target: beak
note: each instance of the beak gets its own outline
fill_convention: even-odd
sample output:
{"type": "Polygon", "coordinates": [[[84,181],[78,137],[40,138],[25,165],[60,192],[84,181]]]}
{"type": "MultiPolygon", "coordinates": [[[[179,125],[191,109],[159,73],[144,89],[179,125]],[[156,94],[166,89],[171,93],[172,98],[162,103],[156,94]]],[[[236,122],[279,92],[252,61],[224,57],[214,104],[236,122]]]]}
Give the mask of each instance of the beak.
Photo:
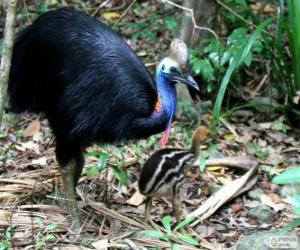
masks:
{"type": "Polygon", "coordinates": [[[181,75],[179,74],[174,74],[170,75],[171,80],[185,84],[197,90],[197,91],[201,91],[199,89],[199,87],[197,83],[192,76],[188,73],[186,74],[181,75]]]}

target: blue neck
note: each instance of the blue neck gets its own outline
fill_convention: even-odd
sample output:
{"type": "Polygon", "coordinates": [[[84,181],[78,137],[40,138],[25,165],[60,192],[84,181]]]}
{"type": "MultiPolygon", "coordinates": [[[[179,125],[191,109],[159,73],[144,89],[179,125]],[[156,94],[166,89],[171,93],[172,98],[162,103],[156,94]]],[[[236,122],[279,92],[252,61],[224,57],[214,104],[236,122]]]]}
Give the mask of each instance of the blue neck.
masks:
{"type": "Polygon", "coordinates": [[[171,82],[168,78],[166,74],[160,71],[158,71],[156,75],[156,82],[157,86],[158,94],[160,98],[162,107],[159,113],[166,112],[168,119],[168,124],[170,123],[173,115],[174,115],[176,107],[177,100],[176,95],[176,89],[174,83],[171,82]]]}

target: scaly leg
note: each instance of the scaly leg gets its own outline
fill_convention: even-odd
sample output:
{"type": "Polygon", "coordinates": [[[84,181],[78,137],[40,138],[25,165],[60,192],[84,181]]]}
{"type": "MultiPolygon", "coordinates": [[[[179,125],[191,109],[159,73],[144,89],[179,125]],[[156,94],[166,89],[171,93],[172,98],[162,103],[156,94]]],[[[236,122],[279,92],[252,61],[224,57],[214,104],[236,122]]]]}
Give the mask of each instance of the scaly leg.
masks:
{"type": "Polygon", "coordinates": [[[144,221],[146,224],[149,220],[149,218],[152,206],[152,199],[151,197],[147,197],[145,201],[145,216],[144,221]]]}
{"type": "Polygon", "coordinates": [[[61,168],[61,171],[63,179],[64,189],[68,212],[69,213],[71,225],[70,226],[72,232],[76,234],[79,234],[81,230],[81,225],[79,217],[79,213],[76,200],[75,185],[74,180],[75,182],[75,176],[77,165],[76,161],[72,158],[66,165],[61,168]]]}
{"type": "MultiPolygon", "coordinates": [[[[177,220],[177,223],[181,221],[182,217],[182,203],[183,195],[184,191],[183,188],[179,188],[178,187],[177,192],[173,197],[172,204],[176,220],[177,220]]],[[[183,228],[180,228],[179,230],[181,234],[186,234],[189,232],[183,228]]]]}

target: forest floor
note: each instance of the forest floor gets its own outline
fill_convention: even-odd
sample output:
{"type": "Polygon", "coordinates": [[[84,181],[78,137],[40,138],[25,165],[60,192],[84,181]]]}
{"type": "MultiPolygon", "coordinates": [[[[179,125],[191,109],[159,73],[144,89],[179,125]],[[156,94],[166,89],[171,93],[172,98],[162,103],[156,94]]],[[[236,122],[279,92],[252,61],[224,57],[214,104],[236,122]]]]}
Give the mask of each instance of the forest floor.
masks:
{"type": "MultiPolygon", "coordinates": [[[[255,156],[259,161],[258,182],[246,193],[239,196],[223,206],[209,218],[193,227],[194,232],[202,247],[210,249],[221,249],[236,245],[242,235],[278,229],[290,222],[294,217],[287,195],[290,190],[271,183],[271,177],[288,166],[299,164],[300,138],[291,130],[282,131],[282,121],[257,122],[253,112],[244,110],[232,114],[226,125],[219,128],[216,141],[202,146],[202,152],[208,152],[210,158],[221,158],[227,156],[255,156]]],[[[1,133],[0,143],[2,168],[0,170],[0,242],[6,240],[16,249],[23,249],[30,246],[46,246],[50,248],[56,246],[68,246],[67,233],[68,224],[67,215],[59,188],[63,184],[55,159],[54,148],[55,144],[46,120],[27,114],[23,114],[17,126],[1,133]]],[[[109,244],[127,244],[125,240],[131,239],[133,244],[139,245],[169,247],[170,243],[162,241],[153,242],[143,234],[143,240],[136,240],[141,234],[133,234],[148,228],[142,223],[144,214],[143,196],[138,193],[137,180],[143,163],[158,147],[159,134],[147,140],[142,140],[124,145],[106,146],[95,145],[87,149],[86,162],[77,192],[80,196],[78,201],[86,226],[85,230],[91,231],[93,238],[92,246],[96,248],[105,244],[105,239],[109,239],[109,244]],[[107,166],[103,165],[103,155],[109,155],[107,166]],[[126,173],[126,178],[119,172],[126,173]]],[[[189,172],[186,182],[186,192],[183,208],[184,215],[198,208],[215,190],[241,176],[240,171],[226,167],[215,166],[206,169],[202,174],[197,166],[189,172]]],[[[174,122],[168,147],[187,148],[194,126],[190,123],[181,120],[174,122]]],[[[161,226],[164,215],[173,215],[170,203],[166,200],[157,199],[151,217],[155,226],[161,226]]],[[[182,249],[196,249],[187,244],[177,239],[177,242],[182,244],[182,249]]],[[[300,234],[299,227],[295,232],[300,234]]]]}
{"type": "MultiPolygon", "coordinates": [[[[180,249],[223,249],[237,246],[241,241],[242,236],[280,229],[295,218],[289,197],[292,188],[275,185],[271,182],[273,177],[289,166],[300,164],[300,136],[298,132],[290,128],[284,117],[279,115],[267,115],[274,111],[238,110],[222,120],[215,140],[202,145],[202,152],[210,158],[221,158],[229,156],[253,156],[259,161],[258,180],[251,189],[228,202],[207,219],[193,226],[193,238],[198,240],[199,244],[195,246],[173,235],[167,239],[154,239],[142,231],[151,228],[161,228],[164,216],[172,215],[172,229],[175,222],[170,202],[164,199],[156,199],[151,215],[153,222],[151,226],[143,224],[144,208],[144,197],[138,193],[137,182],[143,163],[158,147],[159,134],[146,139],[121,145],[94,145],[87,149],[85,166],[77,188],[78,202],[84,222],[84,231],[89,231],[93,237],[91,242],[71,243],[68,239],[68,220],[61,191],[62,181],[55,157],[55,142],[47,122],[42,115],[21,114],[17,125],[0,131],[0,249],[99,249],[107,247],[125,249],[138,249],[142,246],[168,249],[174,242],[180,245],[180,249]]],[[[103,7],[95,14],[98,5],[93,1],[74,1],[73,5],[109,23],[113,20],[119,22],[118,28],[151,71],[167,48],[173,32],[168,29],[161,31],[162,16],[156,17],[157,23],[154,33],[157,39],[151,39],[152,34],[145,28],[154,20],[149,17],[154,13],[161,13],[162,7],[155,1],[142,1],[141,8],[133,8],[126,15],[127,5],[116,8],[124,2],[115,0],[113,6],[103,7]],[[140,19],[145,20],[137,29],[133,25],[129,29],[126,24],[140,19]],[[133,35],[137,36],[147,34],[143,39],[131,39],[133,35]]],[[[188,174],[185,187],[186,191],[183,207],[184,216],[198,208],[217,190],[243,174],[240,170],[222,166],[207,167],[202,173],[197,165],[188,174]]],[[[188,148],[192,133],[199,123],[209,120],[209,111],[199,122],[185,117],[177,117],[172,126],[168,147],[188,148]]],[[[28,1],[27,10],[31,14],[25,18],[20,13],[18,17],[20,27],[28,24],[36,13],[35,1],[28,1]]],[[[166,14],[175,13],[173,8],[165,8],[166,14]]],[[[299,227],[292,231],[299,235],[300,231],[299,227]]],[[[51,8],[57,7],[55,3],[51,8]]]]}

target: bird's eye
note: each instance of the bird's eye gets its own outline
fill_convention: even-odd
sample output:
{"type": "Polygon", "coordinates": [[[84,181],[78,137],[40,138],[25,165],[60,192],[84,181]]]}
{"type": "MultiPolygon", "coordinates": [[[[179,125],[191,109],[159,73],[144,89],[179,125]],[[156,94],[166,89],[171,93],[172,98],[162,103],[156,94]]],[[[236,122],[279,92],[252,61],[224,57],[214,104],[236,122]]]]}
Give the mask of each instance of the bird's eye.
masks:
{"type": "Polygon", "coordinates": [[[162,70],[166,69],[165,68],[165,65],[162,65],[162,70]]]}
{"type": "Polygon", "coordinates": [[[171,67],[170,70],[171,73],[175,73],[177,71],[175,67],[171,67]]]}

